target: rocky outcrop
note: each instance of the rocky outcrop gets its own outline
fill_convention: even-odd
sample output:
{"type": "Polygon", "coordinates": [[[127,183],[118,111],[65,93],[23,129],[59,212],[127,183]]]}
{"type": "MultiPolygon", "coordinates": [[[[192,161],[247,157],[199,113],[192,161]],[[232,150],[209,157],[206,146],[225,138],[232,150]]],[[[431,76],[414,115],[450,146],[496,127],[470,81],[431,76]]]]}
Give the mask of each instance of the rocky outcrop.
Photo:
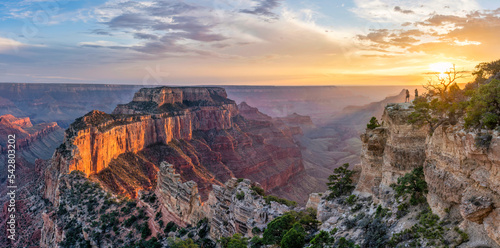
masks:
{"type": "Polygon", "coordinates": [[[42,215],[43,223],[43,227],[41,231],[40,247],[43,248],[47,248],[56,247],[58,243],[62,241],[63,239],[63,234],[61,230],[54,222],[47,213],[43,213],[42,215]]]}
{"type": "Polygon", "coordinates": [[[265,229],[267,223],[286,212],[291,210],[290,207],[272,201],[268,204],[252,187],[258,187],[261,185],[253,183],[247,179],[240,180],[233,178],[226,182],[225,186],[220,186],[214,185],[213,190],[210,194],[208,202],[210,208],[209,217],[211,221],[210,236],[215,239],[231,236],[236,233],[241,233],[253,237],[252,228],[258,228],[261,230],[265,229]]]}
{"type": "Polygon", "coordinates": [[[246,102],[241,102],[238,106],[239,113],[244,117],[248,119],[264,121],[271,121],[272,119],[273,118],[259,111],[257,108],[249,106],[246,102]]]}
{"type": "Polygon", "coordinates": [[[160,172],[158,176],[158,183],[156,193],[160,201],[167,210],[180,218],[184,223],[195,224],[206,216],[207,211],[208,213],[207,205],[202,204],[197,185],[194,181],[182,182],[180,174],[176,174],[173,165],[163,162],[160,164],[160,172]]]}
{"type": "Polygon", "coordinates": [[[410,104],[389,104],[386,108],[382,119],[383,125],[373,130],[368,130],[362,135],[363,147],[361,159],[362,174],[356,188],[357,192],[375,196],[374,200],[384,203],[385,197],[391,190],[389,186],[397,181],[399,177],[418,167],[423,167],[428,189],[427,200],[433,212],[443,218],[449,217],[461,222],[461,228],[472,234],[470,238],[472,243],[476,242],[485,245],[490,245],[487,240],[481,243],[484,238],[478,234],[487,233],[490,238],[498,243],[497,231],[500,225],[497,213],[497,208],[500,204],[500,139],[497,132],[490,132],[486,134],[466,131],[460,123],[454,126],[444,125],[437,128],[431,136],[426,128],[420,128],[407,124],[407,117],[413,110],[410,104]],[[491,144],[481,144],[477,142],[480,136],[491,136],[491,144]]]}
{"type": "Polygon", "coordinates": [[[425,159],[425,142],[427,135],[426,127],[418,128],[407,123],[408,116],[413,110],[409,104],[389,104],[385,109],[381,122],[385,125],[372,130],[367,129],[365,133],[360,136],[363,143],[361,155],[361,166],[362,170],[356,190],[359,192],[366,192],[381,198],[384,191],[389,190],[391,184],[396,183],[398,178],[416,168],[423,166],[425,159]]]}

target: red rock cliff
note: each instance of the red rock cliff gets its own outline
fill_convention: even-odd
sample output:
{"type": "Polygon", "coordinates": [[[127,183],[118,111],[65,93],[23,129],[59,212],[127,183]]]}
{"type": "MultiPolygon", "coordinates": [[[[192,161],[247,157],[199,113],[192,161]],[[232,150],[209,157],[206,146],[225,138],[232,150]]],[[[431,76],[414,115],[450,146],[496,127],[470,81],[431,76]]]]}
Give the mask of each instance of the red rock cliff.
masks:
{"type": "Polygon", "coordinates": [[[298,200],[292,186],[281,192],[277,190],[300,180],[300,176],[304,170],[300,149],[293,139],[292,132],[283,125],[276,125],[271,121],[248,120],[240,115],[234,101],[228,99],[223,88],[177,88],[161,87],[152,89],[142,89],[136,93],[132,102],[118,106],[111,115],[96,110],[75,121],[66,132],[66,140],[53,156],[52,169],[47,170],[46,197],[52,200],[57,199],[57,184],[58,172],[66,173],[76,170],[84,171],[88,176],[95,175],[106,187],[114,192],[134,197],[138,189],[150,189],[156,185],[156,179],[160,162],[166,161],[174,165],[184,181],[192,180],[199,184],[201,199],[206,199],[212,184],[221,184],[233,176],[249,178],[260,182],[266,190],[276,192],[283,196],[298,200]]]}

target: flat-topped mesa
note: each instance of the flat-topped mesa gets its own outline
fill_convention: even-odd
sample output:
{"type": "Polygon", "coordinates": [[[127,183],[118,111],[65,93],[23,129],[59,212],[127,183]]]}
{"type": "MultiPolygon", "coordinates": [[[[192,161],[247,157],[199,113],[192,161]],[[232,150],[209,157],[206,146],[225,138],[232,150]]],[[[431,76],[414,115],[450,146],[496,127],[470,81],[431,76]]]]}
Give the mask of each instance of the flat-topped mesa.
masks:
{"type": "Polygon", "coordinates": [[[225,90],[221,88],[174,88],[162,87],[151,89],[141,89],[136,95],[131,103],[119,106],[115,109],[114,114],[108,114],[95,110],[76,120],[66,131],[65,140],[54,156],[58,161],[59,166],[63,164],[65,168],[60,168],[62,172],[68,173],[74,170],[80,170],[87,175],[96,174],[108,166],[112,159],[116,159],[121,154],[129,152],[136,153],[152,144],[161,143],[166,144],[175,139],[192,140],[193,131],[200,130],[205,131],[230,129],[232,125],[232,117],[238,113],[237,107],[232,100],[226,98],[225,90]],[[179,104],[174,107],[171,103],[179,104]]]}
{"type": "Polygon", "coordinates": [[[136,92],[131,103],[118,105],[112,114],[151,114],[169,112],[180,111],[190,107],[203,106],[225,106],[234,111],[235,109],[235,102],[227,98],[227,94],[225,89],[216,87],[160,87],[156,88],[144,88],[136,92]]]}

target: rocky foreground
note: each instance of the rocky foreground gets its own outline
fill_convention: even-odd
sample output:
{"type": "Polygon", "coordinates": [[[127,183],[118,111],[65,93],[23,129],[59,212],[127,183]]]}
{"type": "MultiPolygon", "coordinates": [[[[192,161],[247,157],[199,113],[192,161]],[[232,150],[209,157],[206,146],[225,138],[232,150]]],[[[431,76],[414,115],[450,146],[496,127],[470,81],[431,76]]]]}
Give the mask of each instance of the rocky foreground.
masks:
{"type": "Polygon", "coordinates": [[[408,116],[413,110],[411,104],[389,104],[385,109],[382,120],[383,125],[372,130],[368,129],[362,136],[363,146],[361,158],[361,173],[354,195],[334,200],[325,200],[329,192],[311,195],[307,206],[318,209],[318,220],[323,222],[321,229],[330,231],[334,229],[338,230],[335,237],[347,237],[359,244],[374,243],[374,235],[384,241],[385,246],[418,247],[454,246],[465,247],[500,247],[500,209],[500,184],[499,135],[497,131],[469,132],[460,125],[439,127],[431,136],[425,127],[420,128],[407,123],[408,116]],[[397,197],[391,185],[398,182],[398,178],[422,167],[425,181],[428,187],[425,203],[414,206],[397,197]],[[480,142],[484,136],[490,136],[491,142],[480,142]],[[379,234],[373,230],[383,230],[379,234]]]}

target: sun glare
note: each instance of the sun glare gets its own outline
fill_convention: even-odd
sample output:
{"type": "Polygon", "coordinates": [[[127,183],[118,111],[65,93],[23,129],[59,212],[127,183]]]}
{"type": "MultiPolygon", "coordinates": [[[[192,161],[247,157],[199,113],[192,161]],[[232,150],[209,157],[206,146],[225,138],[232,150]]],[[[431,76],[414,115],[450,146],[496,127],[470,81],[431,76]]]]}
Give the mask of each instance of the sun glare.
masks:
{"type": "Polygon", "coordinates": [[[440,63],[436,63],[430,64],[429,69],[434,72],[439,73],[439,77],[443,77],[445,76],[445,72],[449,71],[452,67],[453,69],[453,64],[449,62],[438,62],[440,63]]]}

